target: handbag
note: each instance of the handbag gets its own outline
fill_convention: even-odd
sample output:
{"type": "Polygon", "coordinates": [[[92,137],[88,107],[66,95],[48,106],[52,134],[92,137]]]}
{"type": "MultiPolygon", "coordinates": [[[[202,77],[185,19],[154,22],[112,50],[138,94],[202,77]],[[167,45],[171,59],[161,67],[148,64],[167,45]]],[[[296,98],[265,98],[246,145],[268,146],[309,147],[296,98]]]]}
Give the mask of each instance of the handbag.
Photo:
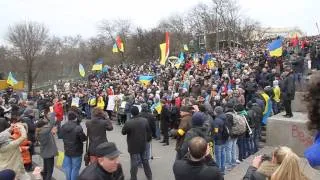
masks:
{"type": "Polygon", "coordinates": [[[90,162],[90,156],[88,150],[89,138],[87,135],[86,148],[84,158],[85,166],[88,166],[90,162]]]}

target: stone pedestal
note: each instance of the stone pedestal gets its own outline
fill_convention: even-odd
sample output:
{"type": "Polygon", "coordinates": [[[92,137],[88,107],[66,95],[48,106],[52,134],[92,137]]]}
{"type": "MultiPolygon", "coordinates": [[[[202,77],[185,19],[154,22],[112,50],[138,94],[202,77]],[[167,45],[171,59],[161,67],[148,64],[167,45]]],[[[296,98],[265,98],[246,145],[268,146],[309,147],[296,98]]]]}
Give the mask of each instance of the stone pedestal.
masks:
{"type": "Polygon", "coordinates": [[[307,121],[307,114],[305,113],[294,112],[293,118],[285,118],[282,116],[284,113],[274,116],[270,117],[267,123],[267,133],[266,144],[269,146],[287,146],[293,149],[293,151],[299,155],[299,156],[303,156],[303,151],[313,143],[313,138],[307,129],[306,123],[307,121]]]}

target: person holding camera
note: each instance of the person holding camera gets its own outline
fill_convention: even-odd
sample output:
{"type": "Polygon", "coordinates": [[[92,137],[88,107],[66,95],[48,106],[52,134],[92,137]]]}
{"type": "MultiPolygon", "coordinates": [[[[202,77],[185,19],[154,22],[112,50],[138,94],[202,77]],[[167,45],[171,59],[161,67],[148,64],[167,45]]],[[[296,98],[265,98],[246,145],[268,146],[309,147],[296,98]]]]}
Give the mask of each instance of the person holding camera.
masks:
{"type": "Polygon", "coordinates": [[[272,158],[266,155],[261,155],[254,158],[252,164],[248,169],[243,179],[244,180],[264,180],[268,179],[273,180],[306,180],[308,179],[303,173],[299,166],[299,158],[289,147],[283,146],[275,149],[272,154],[272,158]]]}
{"type": "Polygon", "coordinates": [[[68,121],[63,125],[62,126],[59,132],[60,133],[59,135],[63,140],[64,145],[65,155],[63,163],[63,168],[65,172],[66,176],[66,180],[75,180],[78,178],[82,160],[83,148],[83,143],[87,138],[83,131],[82,127],[78,123],[78,115],[74,112],[69,110],[68,115],[68,121]]]}

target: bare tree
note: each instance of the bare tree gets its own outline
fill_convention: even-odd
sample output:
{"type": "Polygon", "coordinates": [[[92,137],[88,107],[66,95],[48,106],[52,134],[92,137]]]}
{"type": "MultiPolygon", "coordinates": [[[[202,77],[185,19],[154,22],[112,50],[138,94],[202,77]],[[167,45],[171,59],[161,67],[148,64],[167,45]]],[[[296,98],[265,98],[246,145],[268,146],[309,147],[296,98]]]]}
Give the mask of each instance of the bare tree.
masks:
{"type": "Polygon", "coordinates": [[[22,58],[26,62],[25,70],[27,74],[28,88],[28,92],[32,90],[32,85],[34,80],[38,74],[39,69],[35,71],[34,67],[34,63],[38,56],[42,51],[44,47],[46,41],[48,37],[48,29],[42,24],[34,22],[25,22],[27,23],[22,23],[14,25],[9,27],[8,39],[11,44],[17,49],[17,51],[22,58]]]}

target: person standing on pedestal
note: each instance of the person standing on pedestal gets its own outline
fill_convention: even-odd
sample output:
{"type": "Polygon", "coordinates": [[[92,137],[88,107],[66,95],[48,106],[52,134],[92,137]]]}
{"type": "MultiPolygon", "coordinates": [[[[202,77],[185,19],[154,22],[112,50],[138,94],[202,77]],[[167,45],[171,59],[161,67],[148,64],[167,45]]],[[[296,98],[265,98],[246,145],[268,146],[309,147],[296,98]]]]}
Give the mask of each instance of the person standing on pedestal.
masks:
{"type": "Polygon", "coordinates": [[[289,118],[293,117],[292,109],[291,108],[291,103],[293,99],[294,101],[295,93],[295,87],[294,76],[290,67],[286,67],[284,74],[283,87],[281,87],[282,93],[283,102],[285,109],[286,113],[284,116],[284,117],[289,118]]]}

